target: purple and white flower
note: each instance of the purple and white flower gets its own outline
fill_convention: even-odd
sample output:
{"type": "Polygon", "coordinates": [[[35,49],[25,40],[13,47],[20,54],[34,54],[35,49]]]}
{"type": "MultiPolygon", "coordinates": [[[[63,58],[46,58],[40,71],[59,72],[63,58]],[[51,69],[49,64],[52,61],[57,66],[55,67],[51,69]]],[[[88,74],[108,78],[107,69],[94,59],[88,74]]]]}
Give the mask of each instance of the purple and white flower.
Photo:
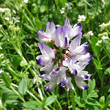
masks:
{"type": "Polygon", "coordinates": [[[76,59],[76,55],[74,55],[74,56],[64,60],[63,62],[63,66],[67,66],[72,74],[77,75],[77,70],[81,69],[81,68],[77,63],[76,59]]]}
{"type": "Polygon", "coordinates": [[[69,51],[75,55],[83,55],[87,53],[88,52],[88,48],[87,43],[85,43],[81,45],[80,46],[82,33],[81,31],[76,38],[71,41],[73,42],[71,42],[69,47],[69,51]]]}
{"type": "Polygon", "coordinates": [[[38,39],[44,42],[51,42],[52,38],[56,37],[55,36],[55,30],[56,32],[55,24],[52,22],[49,22],[47,23],[46,32],[42,31],[44,30],[38,30],[37,35],[38,39]]]}
{"type": "Polygon", "coordinates": [[[55,44],[57,47],[60,47],[64,49],[68,46],[68,39],[67,38],[69,30],[66,26],[60,27],[62,26],[59,26],[56,31],[55,44]]]}
{"type": "Polygon", "coordinates": [[[60,67],[59,70],[53,70],[50,74],[43,78],[46,78],[47,81],[50,81],[44,86],[46,87],[45,91],[51,91],[53,90],[53,88],[57,87],[55,86],[61,83],[61,86],[64,87],[68,84],[67,76],[66,75],[66,70],[68,70],[64,67],[60,67]],[[48,90],[47,89],[48,87],[48,90]]]}
{"type": "Polygon", "coordinates": [[[52,60],[53,59],[55,59],[55,54],[53,50],[49,47],[43,43],[38,43],[38,45],[42,54],[42,55],[37,56],[36,58],[38,61],[38,62],[41,66],[45,66],[45,65],[50,63],[52,60]]]}
{"type": "Polygon", "coordinates": [[[68,38],[71,39],[77,35],[82,31],[82,27],[81,23],[77,24],[76,24],[72,27],[70,24],[69,20],[66,18],[65,22],[65,26],[67,26],[69,30],[68,38]]]}
{"type": "Polygon", "coordinates": [[[92,58],[92,55],[89,53],[84,54],[86,55],[76,55],[76,60],[80,61],[81,62],[90,62],[92,58]]]}
{"type": "Polygon", "coordinates": [[[84,71],[85,68],[89,63],[92,58],[92,56],[89,52],[88,54],[88,49],[87,42],[81,44],[82,29],[82,25],[80,23],[75,25],[72,27],[70,24],[69,20],[66,17],[65,24],[65,25],[61,27],[60,25],[56,30],[55,26],[53,22],[50,23],[49,21],[47,24],[46,32],[42,31],[44,30],[40,30],[37,32],[37,36],[39,40],[46,42],[51,42],[51,43],[56,45],[56,48],[53,49],[47,46],[46,44],[42,43],[38,43],[38,45],[42,54],[37,56],[36,58],[41,66],[45,66],[40,69],[40,70],[43,74],[38,77],[42,78],[49,82],[45,84],[45,91],[49,92],[53,91],[58,84],[61,84],[62,87],[66,87],[67,90],[74,90],[74,87],[71,81],[73,79],[67,74],[71,73],[72,76],[74,76],[74,81],[75,79],[76,84],[80,89],[84,90],[89,88],[87,84],[83,81],[89,80],[92,75],[90,73],[89,75],[87,71],[84,71]],[[75,38],[71,41],[71,40],[74,36],[75,38]],[[68,69],[70,72],[67,71],[68,69]],[[78,37],[75,37],[76,35],[78,37]],[[63,53],[61,54],[58,53],[63,53]],[[65,52],[67,53],[64,53],[65,52]]]}

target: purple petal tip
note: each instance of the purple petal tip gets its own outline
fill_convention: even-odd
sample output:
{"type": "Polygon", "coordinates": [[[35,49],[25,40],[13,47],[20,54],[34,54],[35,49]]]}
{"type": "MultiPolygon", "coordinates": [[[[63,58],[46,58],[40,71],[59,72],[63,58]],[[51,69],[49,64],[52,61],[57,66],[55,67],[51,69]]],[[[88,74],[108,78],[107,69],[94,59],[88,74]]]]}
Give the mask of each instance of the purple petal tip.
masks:
{"type": "Polygon", "coordinates": [[[46,74],[46,71],[41,71],[42,74],[46,74]]]}
{"type": "Polygon", "coordinates": [[[82,25],[83,24],[79,23],[76,25],[79,26],[81,29],[82,31],[82,25]]]}
{"type": "Polygon", "coordinates": [[[73,74],[76,75],[77,75],[77,70],[75,69],[73,69],[73,74]]]}
{"type": "Polygon", "coordinates": [[[61,86],[64,87],[66,86],[66,82],[65,81],[61,81],[61,86]]]}
{"type": "Polygon", "coordinates": [[[84,88],[84,90],[88,89],[89,88],[87,84],[84,88]]]}
{"type": "Polygon", "coordinates": [[[84,49],[84,53],[85,55],[88,51],[88,46],[85,46],[84,49]]]}
{"type": "Polygon", "coordinates": [[[47,92],[51,92],[51,91],[48,86],[47,88],[46,86],[45,91],[47,92]]]}
{"type": "Polygon", "coordinates": [[[42,64],[43,62],[41,58],[37,60],[39,61],[38,62],[40,66],[45,66],[42,64]]]}
{"type": "Polygon", "coordinates": [[[90,77],[87,75],[85,75],[84,78],[87,79],[90,77]]]}

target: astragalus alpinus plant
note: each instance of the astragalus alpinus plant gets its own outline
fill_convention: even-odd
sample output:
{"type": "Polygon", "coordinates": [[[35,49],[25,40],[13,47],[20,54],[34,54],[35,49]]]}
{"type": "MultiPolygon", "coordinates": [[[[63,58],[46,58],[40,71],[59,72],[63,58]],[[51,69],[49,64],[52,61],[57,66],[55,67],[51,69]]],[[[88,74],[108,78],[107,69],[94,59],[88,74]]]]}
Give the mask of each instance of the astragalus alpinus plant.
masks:
{"type": "MultiPolygon", "coordinates": [[[[85,81],[89,80],[92,74],[88,74],[88,71],[83,70],[85,69],[85,68],[89,63],[92,58],[92,56],[88,51],[87,41],[86,43],[81,44],[82,29],[82,25],[79,23],[80,24],[76,24],[72,27],[70,24],[69,20],[66,18],[64,26],[60,26],[56,28],[54,23],[53,22],[49,22],[47,23],[46,32],[45,32],[42,30],[38,30],[37,35],[38,39],[44,42],[47,42],[52,44],[55,45],[51,47],[55,47],[53,49],[45,44],[39,42],[38,45],[40,49],[41,53],[41,55],[38,55],[36,58],[41,66],[44,66],[39,70],[44,74],[38,77],[45,79],[49,82],[44,86],[46,87],[45,90],[46,92],[50,92],[54,90],[57,85],[59,84],[63,87],[66,87],[67,91],[73,91],[74,91],[74,87],[72,83],[72,79],[80,89],[84,90],[89,88],[86,82],[85,81]]],[[[74,98],[74,93],[72,92],[72,106],[73,110],[75,109],[74,98]]]]}

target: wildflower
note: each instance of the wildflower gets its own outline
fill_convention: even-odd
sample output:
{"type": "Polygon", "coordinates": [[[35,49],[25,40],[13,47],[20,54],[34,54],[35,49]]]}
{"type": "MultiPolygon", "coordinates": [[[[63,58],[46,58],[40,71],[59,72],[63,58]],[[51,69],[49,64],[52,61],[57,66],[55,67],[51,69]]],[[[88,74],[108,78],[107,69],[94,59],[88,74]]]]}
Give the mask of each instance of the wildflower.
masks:
{"type": "Polygon", "coordinates": [[[8,17],[3,18],[6,20],[10,20],[10,18],[8,17]]]}
{"type": "Polygon", "coordinates": [[[28,0],[24,0],[25,3],[28,3],[28,0]]]}
{"type": "Polygon", "coordinates": [[[65,3],[65,7],[68,9],[72,9],[72,5],[74,4],[71,3],[65,3]]]}
{"type": "Polygon", "coordinates": [[[103,23],[100,25],[98,26],[102,29],[100,30],[103,30],[109,26],[110,26],[110,21],[107,23],[103,23]]]}
{"type": "Polygon", "coordinates": [[[4,71],[1,69],[0,72],[0,74],[4,71]]]}
{"type": "Polygon", "coordinates": [[[0,8],[0,12],[7,12],[8,10],[8,12],[12,11],[8,8],[0,8]]]}
{"type": "Polygon", "coordinates": [[[37,33],[37,35],[38,39],[44,42],[51,42],[52,38],[54,38],[56,29],[55,30],[55,26],[53,22],[50,23],[49,21],[47,24],[46,31],[45,33],[43,30],[39,30],[37,33]]]}
{"type": "Polygon", "coordinates": [[[42,55],[37,56],[36,58],[41,66],[43,66],[51,62],[53,58],[54,60],[55,56],[54,52],[51,48],[46,45],[42,43],[38,43],[38,45],[42,54],[42,55]]]}
{"type": "Polygon", "coordinates": [[[84,15],[78,15],[78,22],[85,21],[86,20],[86,16],[84,15]]]}
{"type": "Polygon", "coordinates": [[[71,39],[77,35],[82,31],[82,26],[79,22],[79,24],[76,24],[72,27],[70,24],[69,20],[66,18],[65,22],[65,26],[67,26],[69,30],[68,40],[69,39],[71,39]]]}
{"type": "Polygon", "coordinates": [[[102,43],[102,40],[100,40],[96,43],[96,47],[97,46],[102,43]]]}
{"type": "Polygon", "coordinates": [[[66,48],[68,44],[67,37],[69,30],[66,26],[60,27],[62,26],[59,26],[56,31],[55,45],[58,47],[65,48],[66,48]]]}
{"type": "Polygon", "coordinates": [[[98,26],[101,27],[102,31],[106,26],[105,22],[104,24],[103,22],[101,25],[98,26]]]}
{"type": "Polygon", "coordinates": [[[16,14],[16,11],[14,9],[13,12],[14,13],[16,14]]]}
{"type": "Polygon", "coordinates": [[[72,41],[70,44],[69,49],[70,52],[76,55],[76,54],[79,55],[83,55],[87,53],[88,51],[88,46],[85,44],[87,43],[85,43],[81,45],[80,45],[82,33],[80,32],[78,36],[74,39],[72,41]]]}
{"type": "Polygon", "coordinates": [[[60,11],[61,14],[65,13],[65,8],[61,8],[60,11]]]}
{"type": "Polygon", "coordinates": [[[90,30],[87,34],[87,36],[93,36],[95,34],[91,31],[90,30]]]}
{"type": "Polygon", "coordinates": [[[104,36],[103,35],[102,40],[109,39],[109,37],[108,36],[104,36]]]}
{"type": "Polygon", "coordinates": [[[68,91],[73,89],[74,91],[74,87],[72,83],[71,82],[72,78],[67,74],[72,73],[70,74],[74,76],[74,81],[75,79],[76,84],[79,88],[83,90],[88,89],[88,85],[83,81],[88,80],[89,80],[91,76],[87,71],[84,71],[85,68],[89,63],[92,58],[92,56],[88,51],[87,41],[86,43],[81,44],[82,29],[82,25],[79,23],[72,27],[70,24],[69,20],[66,17],[65,24],[65,25],[61,27],[62,26],[58,26],[56,30],[55,26],[53,22],[50,23],[49,21],[47,24],[46,32],[42,31],[44,30],[39,30],[37,33],[37,37],[42,41],[46,42],[50,42],[55,45],[56,45],[56,50],[55,48],[53,49],[47,46],[46,44],[42,43],[38,43],[38,45],[42,54],[42,55],[37,56],[36,58],[41,66],[43,66],[40,70],[43,74],[38,77],[42,78],[49,82],[45,84],[45,90],[46,92],[50,92],[53,91],[58,84],[61,84],[62,87],[66,87],[66,88],[68,91]],[[70,38],[71,40],[73,37],[75,37],[71,42],[70,38]]]}

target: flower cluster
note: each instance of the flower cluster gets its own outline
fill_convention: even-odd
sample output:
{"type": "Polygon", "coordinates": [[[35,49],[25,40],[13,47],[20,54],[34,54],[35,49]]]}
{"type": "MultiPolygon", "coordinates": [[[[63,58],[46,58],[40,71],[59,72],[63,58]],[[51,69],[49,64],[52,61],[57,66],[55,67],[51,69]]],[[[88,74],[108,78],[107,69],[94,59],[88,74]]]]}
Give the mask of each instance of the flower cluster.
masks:
{"type": "Polygon", "coordinates": [[[56,85],[61,84],[62,87],[66,87],[66,88],[68,91],[72,89],[74,89],[74,87],[71,81],[72,81],[73,77],[74,77],[76,85],[81,89],[83,90],[88,89],[88,85],[83,81],[90,79],[91,75],[86,71],[84,71],[84,69],[88,64],[90,61],[92,57],[92,56],[89,52],[88,54],[88,49],[87,42],[81,44],[82,29],[82,25],[80,23],[75,25],[72,27],[70,24],[69,20],[66,18],[64,26],[60,26],[56,28],[54,23],[53,22],[49,22],[47,23],[46,32],[45,32],[42,30],[38,30],[37,35],[38,39],[44,42],[48,42],[53,44],[55,48],[53,49],[43,43],[38,43],[41,53],[42,54],[36,57],[36,58],[41,66],[43,66],[40,70],[43,74],[40,76],[39,77],[44,79],[48,81],[48,82],[45,86],[45,91],[50,92],[54,90],[56,86],[56,85]],[[76,36],[78,37],[75,37],[76,36]]]}

